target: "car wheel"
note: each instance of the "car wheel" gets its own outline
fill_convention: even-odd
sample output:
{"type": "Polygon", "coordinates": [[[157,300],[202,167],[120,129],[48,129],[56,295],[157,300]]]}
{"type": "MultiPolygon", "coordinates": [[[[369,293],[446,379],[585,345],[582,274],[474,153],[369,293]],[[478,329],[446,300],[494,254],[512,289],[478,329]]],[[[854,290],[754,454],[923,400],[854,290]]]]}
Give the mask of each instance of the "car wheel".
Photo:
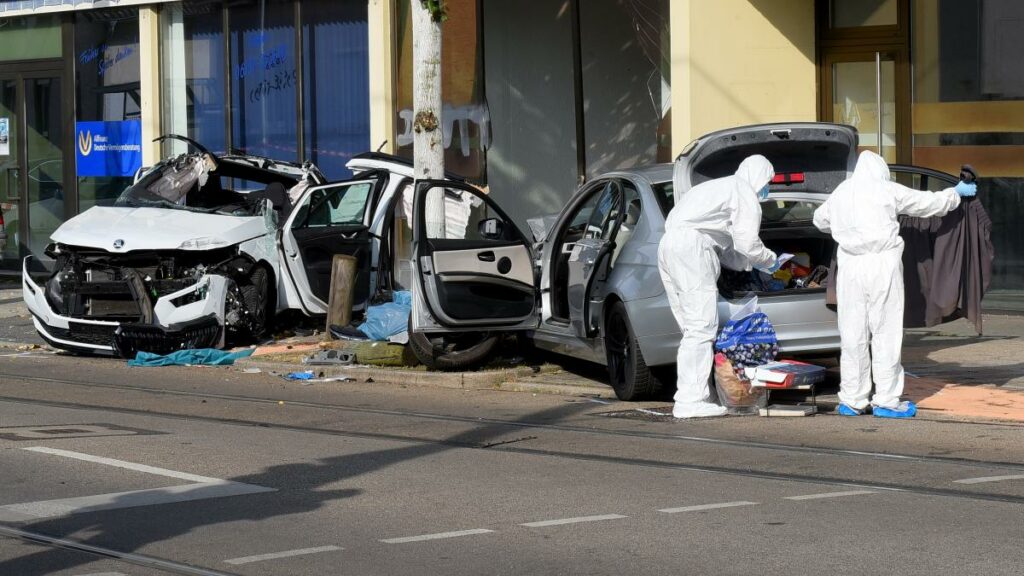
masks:
{"type": "Polygon", "coordinates": [[[453,371],[474,369],[484,364],[491,356],[500,339],[499,335],[488,332],[457,333],[449,334],[427,334],[413,332],[410,317],[409,328],[409,346],[418,360],[430,370],[453,371]]]}
{"type": "Polygon", "coordinates": [[[266,333],[269,323],[268,273],[264,268],[256,266],[245,283],[240,286],[241,295],[250,320],[248,324],[247,335],[255,340],[259,340],[266,333]]]}
{"type": "Polygon", "coordinates": [[[650,398],[658,394],[661,388],[661,383],[652,373],[646,364],[640,349],[623,303],[615,302],[608,313],[605,329],[605,343],[607,363],[610,383],[619,399],[625,401],[640,400],[650,398]]]}

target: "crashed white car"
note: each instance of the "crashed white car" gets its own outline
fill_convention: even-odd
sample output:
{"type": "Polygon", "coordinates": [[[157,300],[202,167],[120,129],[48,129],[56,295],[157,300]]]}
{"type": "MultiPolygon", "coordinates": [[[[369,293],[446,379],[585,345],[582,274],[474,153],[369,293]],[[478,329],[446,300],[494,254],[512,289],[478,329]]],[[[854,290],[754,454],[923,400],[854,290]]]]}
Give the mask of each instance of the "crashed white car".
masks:
{"type": "Polygon", "coordinates": [[[325,314],[332,257],[361,234],[365,206],[379,183],[372,180],[329,186],[316,168],[250,156],[214,156],[193,141],[185,139],[194,150],[162,162],[140,174],[112,206],[96,206],[66,222],[54,232],[46,252],[52,260],[52,276],[38,284],[29,274],[32,256],[23,265],[23,296],[39,334],[52,346],[74,352],[132,356],[139,350],[162,353],[185,348],[221,347],[229,335],[259,338],[277,312],[292,308],[310,314],[325,314]]]}

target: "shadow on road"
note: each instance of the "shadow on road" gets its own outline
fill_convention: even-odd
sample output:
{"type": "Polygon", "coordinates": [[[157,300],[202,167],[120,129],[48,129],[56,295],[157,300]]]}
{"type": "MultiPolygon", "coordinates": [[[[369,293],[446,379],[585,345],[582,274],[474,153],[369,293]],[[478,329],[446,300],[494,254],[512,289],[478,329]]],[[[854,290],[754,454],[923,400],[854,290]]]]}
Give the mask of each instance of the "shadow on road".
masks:
{"type": "MultiPolygon", "coordinates": [[[[142,549],[148,545],[169,540],[200,528],[240,521],[258,521],[281,516],[301,514],[319,509],[331,503],[361,495],[363,490],[348,488],[326,490],[321,488],[385,469],[394,465],[456,449],[484,448],[508,431],[520,432],[529,423],[554,423],[591,407],[580,404],[567,404],[529,414],[509,423],[489,423],[434,442],[412,442],[403,447],[321,459],[313,462],[283,464],[269,467],[257,473],[231,477],[230,481],[274,488],[276,492],[142,508],[129,508],[74,515],[18,525],[19,529],[122,552],[145,553],[142,549]]],[[[101,559],[83,554],[70,554],[62,549],[49,548],[15,559],[0,562],[0,575],[25,576],[43,575],[74,568],[101,559]]],[[[182,558],[174,561],[192,563],[194,558],[182,558]]]]}

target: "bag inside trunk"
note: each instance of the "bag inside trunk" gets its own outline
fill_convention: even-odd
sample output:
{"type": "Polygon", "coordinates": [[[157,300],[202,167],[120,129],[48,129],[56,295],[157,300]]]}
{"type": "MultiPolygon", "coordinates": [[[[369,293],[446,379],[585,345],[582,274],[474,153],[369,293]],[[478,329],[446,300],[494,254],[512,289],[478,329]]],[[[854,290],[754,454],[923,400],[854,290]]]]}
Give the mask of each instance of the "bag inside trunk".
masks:
{"type": "Polygon", "coordinates": [[[754,270],[748,272],[734,271],[723,268],[718,283],[719,292],[724,298],[735,299],[752,292],[761,297],[825,291],[828,280],[828,269],[835,252],[835,244],[830,236],[819,231],[813,226],[762,229],[761,238],[767,247],[778,254],[789,253],[795,257],[785,264],[773,275],[754,270]]]}

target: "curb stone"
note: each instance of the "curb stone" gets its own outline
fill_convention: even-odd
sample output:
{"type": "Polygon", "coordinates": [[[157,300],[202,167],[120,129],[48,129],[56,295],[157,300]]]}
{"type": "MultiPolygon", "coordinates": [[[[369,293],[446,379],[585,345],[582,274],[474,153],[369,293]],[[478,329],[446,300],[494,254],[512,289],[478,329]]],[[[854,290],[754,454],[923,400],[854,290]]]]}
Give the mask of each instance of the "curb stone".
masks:
{"type": "Polygon", "coordinates": [[[436,372],[373,367],[356,365],[345,367],[323,366],[308,366],[300,364],[269,362],[250,358],[237,361],[234,365],[236,369],[257,368],[265,372],[284,374],[297,371],[313,370],[319,378],[349,377],[358,382],[370,382],[394,385],[406,385],[471,390],[496,390],[605,398],[614,399],[615,395],[610,387],[598,384],[554,384],[535,381],[538,375],[532,368],[526,367],[470,372],[436,372]]]}

